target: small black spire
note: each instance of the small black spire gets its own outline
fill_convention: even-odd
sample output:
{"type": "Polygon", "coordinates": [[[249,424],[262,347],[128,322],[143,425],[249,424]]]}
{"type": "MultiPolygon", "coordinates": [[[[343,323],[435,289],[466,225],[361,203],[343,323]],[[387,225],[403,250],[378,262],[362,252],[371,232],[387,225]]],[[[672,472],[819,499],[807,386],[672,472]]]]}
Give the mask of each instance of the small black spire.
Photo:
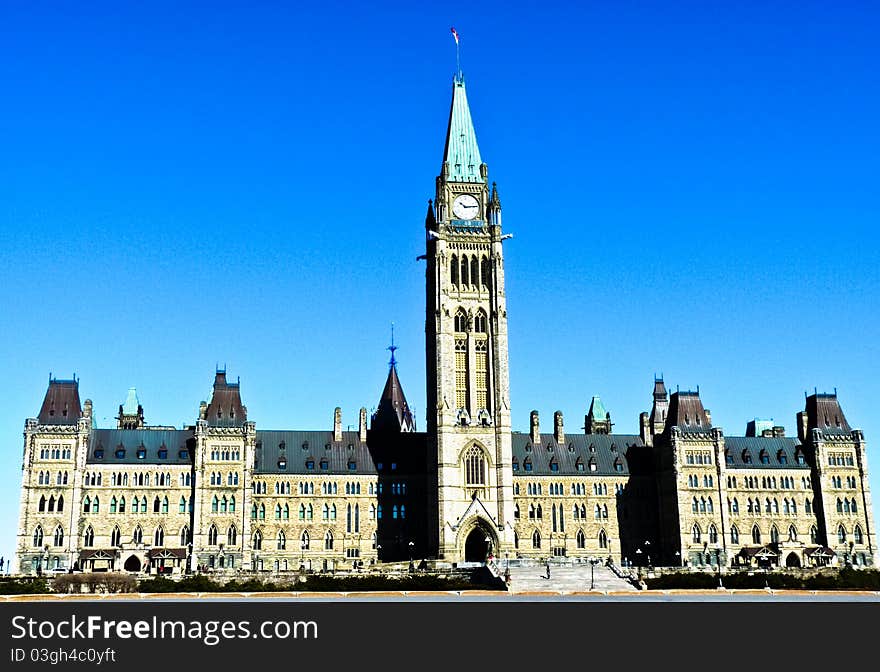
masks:
{"type": "Polygon", "coordinates": [[[395,368],[396,364],[395,351],[399,348],[394,343],[394,324],[392,321],[391,326],[391,345],[387,348],[391,353],[391,358],[389,362],[390,368],[395,368]]]}

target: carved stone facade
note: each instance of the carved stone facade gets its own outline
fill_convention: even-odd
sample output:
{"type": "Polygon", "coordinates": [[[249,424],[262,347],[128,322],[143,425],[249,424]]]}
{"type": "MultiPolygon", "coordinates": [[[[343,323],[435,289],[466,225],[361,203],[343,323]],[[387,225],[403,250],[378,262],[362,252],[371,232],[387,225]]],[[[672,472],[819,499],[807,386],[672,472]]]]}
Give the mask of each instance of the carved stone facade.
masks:
{"type": "Polygon", "coordinates": [[[810,395],[797,419],[797,438],[785,436],[783,428],[755,420],[743,437],[726,437],[703,406],[699,391],[667,393],[664,381],[655,377],[652,410],[639,416],[637,435],[612,434],[611,413],[593,396],[582,432],[565,432],[563,413],[555,412],[551,434],[541,433],[539,413],[531,412],[527,433],[512,432],[503,242],[500,198],[479,153],[462,78],[456,77],[443,162],[426,218],[426,314],[427,432],[418,432],[400,383],[393,354],[381,397],[368,431],[366,409],[359,410],[358,432],[343,431],[339,408],[328,431],[263,430],[248,420],[239,385],[217,370],[211,400],[201,403],[195,423],[183,429],[150,425],[132,388],[112,430],[95,427],[91,401],[80,402],[78,380],[51,380],[39,414],[25,423],[17,559],[22,573],[80,568],[180,573],[202,567],[223,572],[351,569],[380,561],[434,558],[440,562],[482,561],[490,554],[538,559],[608,557],[624,565],[769,566],[876,565],[877,555],[864,435],[848,425],[835,393],[810,395]]]}

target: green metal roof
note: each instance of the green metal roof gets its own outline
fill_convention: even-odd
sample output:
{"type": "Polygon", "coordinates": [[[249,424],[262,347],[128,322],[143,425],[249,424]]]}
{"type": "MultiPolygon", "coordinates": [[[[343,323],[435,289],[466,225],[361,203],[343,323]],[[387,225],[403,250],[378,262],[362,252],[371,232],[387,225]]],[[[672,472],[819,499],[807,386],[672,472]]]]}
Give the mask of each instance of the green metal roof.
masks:
{"type": "Polygon", "coordinates": [[[136,388],[132,387],[128,390],[127,397],[123,405],[123,414],[128,415],[137,415],[138,413],[139,402],[136,391],[136,388]]]}
{"type": "Polygon", "coordinates": [[[599,396],[593,396],[588,414],[595,419],[604,421],[607,416],[607,412],[599,396]]]}
{"type": "Polygon", "coordinates": [[[485,182],[480,173],[481,159],[470,112],[463,78],[455,77],[453,83],[453,94],[444,154],[444,161],[448,166],[448,180],[454,182],[485,182]]]}

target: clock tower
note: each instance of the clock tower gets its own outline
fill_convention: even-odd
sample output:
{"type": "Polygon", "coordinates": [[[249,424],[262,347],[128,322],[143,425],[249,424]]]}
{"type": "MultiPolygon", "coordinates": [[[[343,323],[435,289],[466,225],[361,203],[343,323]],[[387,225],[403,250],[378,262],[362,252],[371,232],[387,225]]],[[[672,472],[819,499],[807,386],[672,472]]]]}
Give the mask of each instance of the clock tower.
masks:
{"type": "Polygon", "coordinates": [[[500,202],[495,184],[488,184],[488,167],[481,159],[461,74],[453,79],[451,107],[441,172],[437,178],[435,199],[429,206],[426,221],[426,301],[427,425],[436,491],[431,520],[438,557],[452,561],[483,561],[490,552],[496,555],[514,549],[514,514],[508,368],[507,324],[500,202]]]}

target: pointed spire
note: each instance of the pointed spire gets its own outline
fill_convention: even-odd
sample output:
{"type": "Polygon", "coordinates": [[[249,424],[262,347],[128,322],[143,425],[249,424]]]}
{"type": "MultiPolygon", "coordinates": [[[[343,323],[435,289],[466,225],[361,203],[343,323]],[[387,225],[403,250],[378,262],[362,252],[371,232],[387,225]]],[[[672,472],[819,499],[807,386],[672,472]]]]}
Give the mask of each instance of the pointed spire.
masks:
{"type": "Polygon", "coordinates": [[[393,333],[392,336],[392,345],[388,348],[392,353],[388,376],[376,412],[372,415],[371,431],[416,432],[414,417],[408,405],[397,374],[395,352],[397,348],[393,343],[393,333]]]}
{"type": "Polygon", "coordinates": [[[453,81],[453,94],[444,153],[444,163],[442,173],[445,179],[455,182],[485,182],[481,169],[482,163],[467,99],[463,77],[456,76],[453,81]]]}
{"type": "Polygon", "coordinates": [[[431,228],[436,224],[435,211],[434,213],[433,201],[429,198],[426,219],[426,228],[431,228]]]}
{"type": "Polygon", "coordinates": [[[128,391],[126,400],[121,408],[124,415],[137,415],[140,405],[135,387],[131,387],[128,391]]]}
{"type": "Polygon", "coordinates": [[[501,207],[500,199],[498,195],[497,184],[493,180],[492,187],[490,203],[494,208],[500,209],[501,207]]]}

